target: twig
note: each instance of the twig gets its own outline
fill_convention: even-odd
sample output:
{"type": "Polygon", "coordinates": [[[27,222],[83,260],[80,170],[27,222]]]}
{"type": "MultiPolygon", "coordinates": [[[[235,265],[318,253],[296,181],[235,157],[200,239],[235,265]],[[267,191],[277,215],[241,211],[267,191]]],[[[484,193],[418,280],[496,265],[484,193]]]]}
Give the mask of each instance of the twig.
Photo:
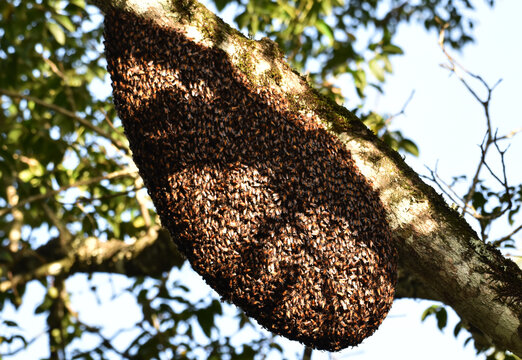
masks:
{"type": "Polygon", "coordinates": [[[311,357],[313,349],[311,347],[305,346],[304,352],[303,355],[302,360],[311,360],[311,357]]]}
{"type": "Polygon", "coordinates": [[[412,90],[409,96],[399,112],[390,116],[386,121],[386,124],[388,124],[395,118],[401,115],[404,115],[407,107],[411,101],[415,93],[415,90],[412,90]]]}
{"type": "Polygon", "coordinates": [[[35,195],[18,202],[16,205],[0,210],[0,217],[26,204],[36,201],[44,199],[49,198],[58,194],[63,191],[71,188],[83,186],[92,184],[97,183],[103,180],[108,180],[129,175],[137,176],[137,171],[134,169],[129,168],[113,172],[106,175],[78,181],[78,182],[68,185],[63,186],[58,189],[50,191],[44,194],[35,195]]]}
{"type": "Polygon", "coordinates": [[[444,24],[439,33],[439,45],[449,62],[445,67],[454,73],[476,100],[482,105],[486,119],[486,133],[483,141],[480,147],[481,149],[481,157],[467,193],[463,198],[464,202],[464,206],[462,208],[462,216],[467,212],[468,205],[475,194],[482,168],[485,163],[487,153],[491,145],[495,143],[496,137],[492,136],[493,131],[492,130],[491,119],[489,111],[489,106],[493,92],[496,87],[501,81],[500,78],[491,88],[481,76],[474,74],[467,70],[461,65],[449,54],[444,45],[444,39],[445,31],[449,24],[444,24]],[[466,74],[479,81],[487,90],[487,96],[485,100],[481,99],[478,95],[463,77],[460,71],[461,70],[466,74]]]}
{"type": "Polygon", "coordinates": [[[15,355],[21,351],[26,349],[30,346],[43,335],[47,333],[44,331],[34,337],[28,341],[25,342],[24,345],[12,351],[4,353],[0,353],[0,358],[6,357],[10,357],[15,355]]]}
{"type": "Polygon", "coordinates": [[[107,113],[104,109],[99,109],[99,110],[104,116],[105,121],[108,123],[108,124],[115,132],[121,134],[119,135],[123,135],[123,134],[120,130],[115,127],[113,123],[110,119],[107,113]]]}
{"type": "MultiPolygon", "coordinates": [[[[78,313],[71,308],[70,304],[66,301],[65,306],[68,312],[75,320],[79,326],[83,328],[83,330],[96,335],[102,340],[100,346],[102,346],[109,350],[113,351],[121,357],[131,359],[124,356],[124,354],[117,349],[112,345],[112,341],[120,334],[120,330],[111,338],[107,338],[101,334],[101,329],[95,326],[89,325],[81,321],[78,313]]],[[[78,356],[91,354],[90,353],[94,350],[88,350],[86,351],[76,355],[78,356]]]]}
{"type": "Polygon", "coordinates": [[[437,167],[438,169],[438,164],[435,165],[435,170],[433,170],[429,167],[425,166],[430,173],[431,177],[426,176],[421,174],[421,177],[425,178],[433,182],[453,203],[458,204],[463,201],[458,194],[454,191],[453,186],[446,183],[438,174],[437,167]]]}
{"type": "Polygon", "coordinates": [[[504,187],[507,197],[508,205],[506,209],[506,210],[511,208],[512,206],[511,195],[510,196],[511,191],[508,183],[505,162],[505,158],[504,156],[507,150],[501,151],[496,141],[494,144],[499,154],[500,154],[501,160],[503,179],[500,179],[492,170],[486,162],[485,165],[488,170],[493,177],[504,187]]]}
{"type": "Polygon", "coordinates": [[[73,237],[71,233],[64,224],[60,221],[55,213],[51,209],[48,205],[44,203],[42,207],[47,216],[51,222],[57,229],[59,233],[60,246],[65,247],[72,241],[73,237]]]}
{"type": "Polygon", "coordinates": [[[127,146],[118,140],[111,137],[111,135],[107,133],[102,129],[94,125],[90,122],[80,117],[73,112],[62,107],[47,102],[35,97],[18,93],[3,89],[0,89],[0,94],[2,94],[12,98],[17,98],[35,102],[37,104],[48,108],[57,112],[61,114],[69,117],[75,120],[87,128],[88,128],[99,135],[107,139],[115,146],[126,154],[129,154],[129,150],[127,146]]]}
{"type": "Polygon", "coordinates": [[[74,98],[69,82],[63,71],[63,64],[60,64],[62,69],[59,69],[57,65],[51,60],[42,55],[41,56],[45,62],[49,65],[51,69],[56,75],[62,79],[67,97],[68,100],[70,105],[75,112],[77,111],[77,107],[74,98]]]}
{"type": "Polygon", "coordinates": [[[496,141],[508,139],[513,137],[517,134],[521,132],[522,132],[522,127],[521,127],[514,130],[513,130],[507,134],[500,137],[496,137],[495,140],[496,141]]]}
{"type": "Polygon", "coordinates": [[[135,188],[133,187],[128,190],[119,192],[115,192],[109,195],[97,196],[89,197],[79,196],[75,201],[71,202],[62,201],[56,200],[59,204],[73,206],[71,205],[78,206],[82,206],[82,204],[91,203],[98,201],[102,201],[111,199],[116,197],[125,196],[134,191],[141,189],[142,188],[135,188]]]}
{"type": "MultiPolygon", "coordinates": [[[[144,220],[144,223],[147,228],[150,228],[151,224],[151,219],[148,208],[146,202],[147,198],[144,191],[136,191],[136,195],[135,197],[137,202],[138,202],[141,214],[144,220]]],[[[135,187],[138,188],[142,188],[143,186],[143,181],[140,176],[135,179],[135,187]]]]}
{"type": "Polygon", "coordinates": [[[520,225],[508,234],[503,237],[499,239],[494,241],[492,245],[497,246],[508,240],[517,233],[522,230],[522,224],[520,225]]]}

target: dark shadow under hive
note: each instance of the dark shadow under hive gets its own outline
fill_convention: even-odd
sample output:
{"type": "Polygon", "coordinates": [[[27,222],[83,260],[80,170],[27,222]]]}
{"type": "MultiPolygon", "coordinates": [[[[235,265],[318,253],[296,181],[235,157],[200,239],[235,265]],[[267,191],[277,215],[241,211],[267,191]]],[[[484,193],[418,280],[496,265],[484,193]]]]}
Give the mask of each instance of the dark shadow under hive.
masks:
{"type": "Polygon", "coordinates": [[[397,257],[379,198],[355,166],[348,150],[324,129],[317,119],[288,111],[288,103],[268,88],[253,88],[244,75],[235,70],[222,50],[197,45],[180,32],[158,26],[124,13],[106,14],[105,27],[105,42],[108,67],[112,80],[115,105],[122,120],[135,160],[164,226],[169,230],[178,247],[187,257],[195,270],[226,300],[233,302],[269,330],[318,349],[337,350],[358,344],[378,327],[390,309],[393,300],[397,257]]]}

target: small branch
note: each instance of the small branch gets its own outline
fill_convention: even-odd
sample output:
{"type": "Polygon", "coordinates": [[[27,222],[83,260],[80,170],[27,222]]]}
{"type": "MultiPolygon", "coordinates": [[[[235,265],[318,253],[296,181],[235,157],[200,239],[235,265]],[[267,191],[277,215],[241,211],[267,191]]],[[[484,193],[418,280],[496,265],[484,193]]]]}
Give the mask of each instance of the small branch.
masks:
{"type": "Polygon", "coordinates": [[[131,192],[140,190],[142,188],[135,188],[133,187],[128,190],[119,192],[115,192],[109,195],[97,196],[89,197],[79,196],[74,202],[70,202],[55,200],[62,205],[78,206],[82,206],[82,204],[92,203],[98,201],[102,202],[116,197],[124,196],[128,196],[131,192]]]}
{"type": "MultiPolygon", "coordinates": [[[[24,216],[22,212],[15,208],[12,213],[13,217],[11,224],[11,228],[8,233],[9,245],[9,250],[13,253],[17,252],[19,248],[19,244],[21,239],[21,234],[24,216]]],[[[19,198],[16,189],[13,185],[9,185],[6,189],[6,193],[7,201],[10,207],[14,207],[18,206],[19,198]]]]}
{"type": "Polygon", "coordinates": [[[60,246],[65,247],[73,240],[73,236],[63,223],[59,220],[57,216],[51,209],[48,205],[44,203],[42,207],[47,216],[51,222],[58,230],[59,234],[60,246]]]}
{"type": "Polygon", "coordinates": [[[496,143],[497,137],[492,136],[493,132],[491,121],[491,117],[489,111],[489,107],[493,91],[501,81],[500,78],[491,88],[481,76],[472,73],[466,69],[461,65],[449,54],[444,45],[444,39],[445,31],[448,25],[444,24],[439,33],[439,46],[449,61],[449,65],[444,66],[458,77],[461,82],[477,101],[482,105],[486,120],[486,133],[483,141],[480,147],[481,149],[481,157],[467,193],[463,198],[464,205],[463,205],[461,214],[465,216],[469,204],[475,193],[479,181],[479,177],[484,164],[487,168],[486,160],[486,156],[491,145],[494,144],[498,147],[496,143]],[[484,86],[487,91],[487,96],[485,100],[481,99],[464,78],[461,71],[479,81],[484,86]]]}
{"type": "Polygon", "coordinates": [[[103,176],[100,176],[84,180],[81,180],[75,183],[68,185],[63,186],[56,190],[49,191],[48,193],[36,195],[30,197],[23,200],[19,202],[15,205],[5,209],[0,210],[0,217],[26,204],[36,201],[44,199],[49,198],[58,194],[63,191],[71,188],[89,185],[99,182],[103,180],[108,180],[129,175],[137,176],[137,170],[128,168],[127,169],[116,171],[103,176]]]}
{"type": "Polygon", "coordinates": [[[113,122],[110,119],[107,113],[103,109],[99,109],[99,110],[104,116],[105,121],[106,121],[113,131],[123,136],[124,136],[124,133],[122,132],[114,126],[113,122]]]}
{"type": "Polygon", "coordinates": [[[50,349],[50,360],[66,360],[65,349],[67,341],[66,335],[64,329],[64,320],[67,316],[65,306],[67,295],[65,285],[65,278],[61,276],[54,277],[53,286],[57,292],[55,299],[54,297],[47,317],[49,349],[50,349]]]}
{"type": "Polygon", "coordinates": [[[496,137],[495,140],[496,141],[502,140],[509,139],[513,137],[517,134],[521,132],[522,132],[522,127],[514,130],[505,135],[500,137],[496,137]]]}
{"type": "Polygon", "coordinates": [[[497,240],[496,240],[492,243],[494,246],[498,246],[502,244],[503,242],[508,240],[512,238],[515,234],[522,230],[522,224],[521,224],[508,234],[501,238],[497,240]]]}
{"type": "Polygon", "coordinates": [[[69,117],[80,123],[80,124],[96,133],[101,136],[107,139],[115,146],[126,154],[129,154],[129,150],[127,146],[118,140],[111,137],[111,135],[107,133],[102,129],[94,125],[90,122],[80,117],[73,112],[64,108],[47,102],[35,97],[18,93],[3,89],[0,89],[0,94],[2,94],[12,98],[17,98],[35,102],[37,104],[57,112],[61,114],[69,117]]]}
{"type": "MultiPolygon", "coordinates": [[[[74,111],[77,109],[73,94],[67,78],[64,73],[62,69],[61,71],[56,64],[51,60],[45,56],[41,55],[42,58],[47,65],[51,68],[52,72],[62,79],[67,97],[69,103],[74,111]]],[[[62,67],[63,69],[63,65],[61,63],[62,67]]]]}
{"type": "Polygon", "coordinates": [[[486,155],[489,145],[485,147],[481,144],[481,157],[470,186],[466,194],[463,199],[463,203],[462,211],[461,215],[465,215],[466,211],[473,196],[475,194],[477,185],[478,185],[480,173],[485,162],[486,155]]]}
{"type": "Polygon", "coordinates": [[[46,333],[45,332],[41,332],[41,333],[37,335],[28,341],[25,342],[23,346],[21,346],[18,348],[9,352],[4,353],[0,353],[0,359],[4,357],[10,357],[15,355],[24,350],[25,350],[35,342],[42,336],[46,333]]]}
{"type": "Polygon", "coordinates": [[[311,360],[311,357],[313,349],[311,347],[305,346],[304,352],[303,355],[302,360],[311,360]]]}
{"type": "Polygon", "coordinates": [[[17,263],[17,267],[25,272],[13,274],[8,272],[9,279],[0,283],[0,293],[10,290],[15,291],[17,286],[45,276],[63,276],[78,273],[89,273],[100,272],[124,274],[128,276],[159,276],[175,266],[181,266],[184,260],[177,250],[176,246],[165,230],[161,230],[159,225],[152,225],[141,238],[134,238],[124,242],[118,239],[102,240],[96,238],[78,239],[71,245],[72,249],[63,258],[56,260],[56,253],[59,248],[58,243],[54,248],[44,245],[23,257],[23,263],[17,263]],[[35,264],[42,264],[32,270],[29,269],[35,264]]]}
{"type": "Polygon", "coordinates": [[[413,98],[414,94],[415,94],[415,90],[412,90],[409,96],[399,112],[390,116],[386,121],[387,126],[394,118],[395,118],[399,116],[404,115],[407,107],[413,98]]]}
{"type": "MultiPolygon", "coordinates": [[[[150,229],[151,229],[151,219],[148,208],[146,203],[147,199],[146,193],[147,192],[138,190],[139,191],[136,191],[136,201],[138,202],[141,214],[144,220],[145,226],[150,229]]],[[[144,186],[143,181],[140,176],[135,179],[135,187],[138,189],[142,188],[144,186]]]]}
{"type": "MultiPolygon", "coordinates": [[[[420,176],[429,180],[435,184],[441,190],[443,194],[447,196],[453,203],[458,204],[463,202],[463,199],[454,191],[453,186],[446,183],[438,174],[437,168],[438,166],[436,165],[434,170],[426,166],[426,168],[430,173],[430,177],[423,175],[420,176]]],[[[461,206],[463,205],[458,205],[461,206]]]]}
{"type": "Polygon", "coordinates": [[[53,262],[45,264],[39,267],[33,271],[29,273],[18,274],[14,276],[9,280],[4,281],[0,283],[0,293],[5,292],[11,289],[15,289],[18,285],[29,282],[34,279],[40,278],[51,275],[53,276],[65,273],[69,270],[73,263],[73,259],[65,258],[58,261],[53,262]]]}

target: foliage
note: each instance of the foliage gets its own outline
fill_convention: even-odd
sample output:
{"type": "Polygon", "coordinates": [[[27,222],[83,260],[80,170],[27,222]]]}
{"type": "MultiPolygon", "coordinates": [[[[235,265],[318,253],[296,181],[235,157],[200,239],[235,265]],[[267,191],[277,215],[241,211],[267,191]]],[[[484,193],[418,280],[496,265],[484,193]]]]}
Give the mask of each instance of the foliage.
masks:
{"type": "MultiPolygon", "coordinates": [[[[106,89],[106,75],[100,13],[82,0],[61,1],[41,0],[8,0],[0,2],[0,232],[0,312],[9,305],[21,306],[28,281],[39,281],[47,290],[34,312],[47,316],[50,359],[72,358],[105,359],[111,352],[122,358],[161,358],[165,356],[246,359],[273,351],[283,351],[272,338],[262,337],[240,345],[233,345],[230,339],[220,337],[216,321],[223,313],[222,304],[215,299],[191,300],[185,287],[166,275],[172,266],[182,266],[182,261],[162,263],[154,253],[141,252],[142,247],[163,236],[132,162],[123,132],[106,89]],[[94,273],[100,271],[127,274],[133,283],[126,291],[134,294],[144,317],[136,326],[139,333],[124,351],[115,347],[99,328],[82,322],[70,301],[65,280],[76,272],[94,273]],[[86,349],[74,342],[87,334],[96,335],[99,346],[86,349]],[[124,252],[138,265],[121,268],[114,255],[124,252]],[[80,261],[84,255],[92,261],[82,265],[80,261]],[[67,270],[58,274],[52,271],[58,266],[67,270]]],[[[356,111],[371,129],[397,150],[417,155],[418,147],[398,131],[388,130],[393,116],[362,111],[364,99],[369,87],[379,90],[392,68],[390,58],[404,54],[394,42],[398,25],[414,20],[422,23],[427,30],[436,30],[446,23],[446,43],[457,49],[472,41],[473,20],[464,14],[477,0],[422,0],[414,2],[366,0],[280,1],[260,0],[240,1],[214,0],[218,9],[234,6],[237,26],[255,36],[268,36],[276,40],[293,66],[308,74],[309,79],[324,93],[341,102],[344,96],[334,82],[345,73],[351,76],[361,103],[356,111]]],[[[480,182],[468,201],[485,219],[496,220],[495,214],[506,214],[511,222],[521,206],[522,187],[494,191],[480,182]]],[[[14,321],[3,319],[1,324],[0,355],[17,354],[33,342],[14,321]]],[[[445,308],[429,308],[424,316],[435,315],[441,328],[445,326],[445,308]]],[[[237,313],[239,330],[249,326],[248,318],[237,313]]],[[[495,245],[508,245],[513,238],[500,239],[495,245]]]]}
{"type": "MultiPolygon", "coordinates": [[[[393,71],[391,57],[403,54],[403,50],[394,43],[394,37],[400,24],[415,21],[422,23],[426,30],[438,30],[444,25],[447,29],[446,42],[455,48],[460,48],[473,40],[471,33],[475,22],[472,18],[465,17],[464,12],[473,8],[472,1],[464,0],[421,1],[417,2],[397,0],[387,1],[365,0],[346,0],[305,1],[283,0],[279,1],[263,0],[252,0],[245,2],[226,0],[215,1],[217,9],[222,10],[229,6],[234,7],[236,15],[235,20],[239,28],[257,36],[265,35],[275,40],[284,52],[292,66],[301,72],[305,72],[315,86],[340,103],[344,102],[344,97],[339,88],[332,83],[344,73],[352,77],[355,89],[363,104],[369,88],[382,92],[381,86],[387,75],[393,71]]],[[[404,138],[400,131],[391,132],[387,130],[389,123],[383,120],[375,124],[374,114],[370,113],[359,116],[376,133],[383,128],[382,139],[395,149],[418,155],[418,150],[411,140],[404,138]]],[[[490,0],[490,6],[495,2],[490,0]]]]}

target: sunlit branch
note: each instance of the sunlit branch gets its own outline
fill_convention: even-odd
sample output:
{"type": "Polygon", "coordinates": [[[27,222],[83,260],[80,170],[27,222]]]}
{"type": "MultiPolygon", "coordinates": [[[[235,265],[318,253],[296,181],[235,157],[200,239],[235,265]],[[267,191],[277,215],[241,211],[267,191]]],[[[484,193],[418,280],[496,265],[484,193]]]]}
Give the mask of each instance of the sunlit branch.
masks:
{"type": "MultiPolygon", "coordinates": [[[[11,223],[11,227],[8,234],[9,243],[9,247],[10,251],[14,253],[18,251],[19,245],[21,238],[21,234],[24,216],[22,212],[17,209],[12,211],[13,219],[11,223]]],[[[6,189],[6,193],[7,201],[10,207],[16,207],[19,202],[19,197],[16,189],[14,185],[9,185],[6,189]]]]}
{"type": "Polygon", "coordinates": [[[60,260],[45,264],[39,267],[32,272],[14,275],[11,279],[6,281],[0,282],[0,292],[5,292],[9,290],[17,287],[18,285],[26,283],[34,279],[39,278],[50,275],[58,275],[62,273],[65,273],[69,270],[73,263],[73,259],[65,258],[60,260]]]}
{"type": "Polygon", "coordinates": [[[113,129],[114,132],[118,133],[123,136],[124,135],[120,130],[115,127],[113,123],[110,119],[107,113],[107,112],[102,109],[99,109],[99,110],[104,116],[105,121],[107,122],[109,126],[113,129]]]}
{"type": "Polygon", "coordinates": [[[502,140],[509,139],[513,137],[519,133],[522,132],[522,127],[521,127],[514,130],[513,130],[507,134],[500,137],[496,137],[495,140],[496,141],[502,140]]]}
{"type": "MultiPolygon", "coordinates": [[[[149,213],[149,209],[147,205],[147,200],[146,193],[141,191],[136,191],[136,201],[138,202],[141,214],[144,220],[145,226],[150,229],[151,223],[151,218],[149,213]]],[[[144,186],[143,181],[140,176],[135,179],[135,184],[136,188],[141,188],[144,186]]]]}

